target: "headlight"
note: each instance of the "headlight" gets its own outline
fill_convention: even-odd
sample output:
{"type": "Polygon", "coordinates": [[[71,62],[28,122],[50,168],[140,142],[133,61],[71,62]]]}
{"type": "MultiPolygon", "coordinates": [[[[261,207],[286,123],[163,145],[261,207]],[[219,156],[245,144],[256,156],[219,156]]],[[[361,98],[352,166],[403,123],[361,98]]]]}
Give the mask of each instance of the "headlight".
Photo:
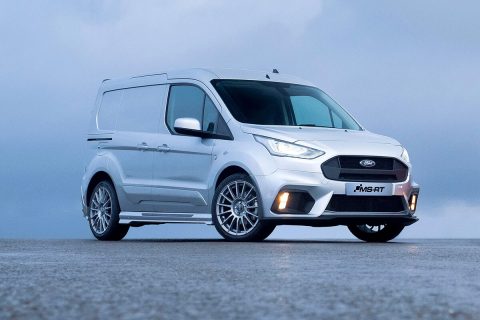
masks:
{"type": "Polygon", "coordinates": [[[272,155],[286,157],[290,157],[308,159],[314,159],[326,153],[322,151],[293,143],[291,143],[271,138],[260,136],[254,135],[255,140],[265,146],[266,148],[272,155]]]}
{"type": "Polygon", "coordinates": [[[410,160],[408,152],[404,147],[401,155],[401,157],[405,162],[410,163],[410,160]]]}

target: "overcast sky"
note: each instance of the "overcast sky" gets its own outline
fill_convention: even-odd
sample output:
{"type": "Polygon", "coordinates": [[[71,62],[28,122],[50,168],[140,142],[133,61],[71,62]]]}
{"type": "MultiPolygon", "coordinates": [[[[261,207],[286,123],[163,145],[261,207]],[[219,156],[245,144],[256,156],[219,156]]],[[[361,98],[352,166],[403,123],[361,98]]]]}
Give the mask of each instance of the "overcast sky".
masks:
{"type": "MultiPolygon", "coordinates": [[[[478,184],[480,169],[480,5],[478,1],[293,1],[84,1],[0,1],[0,145],[2,149],[0,161],[0,237],[91,237],[87,224],[82,218],[80,202],[80,181],[83,170],[83,148],[88,121],[98,87],[102,79],[191,67],[219,67],[270,70],[274,68],[312,81],[331,95],[371,131],[395,137],[408,148],[414,167],[414,177],[422,187],[418,216],[422,219],[403,233],[403,237],[480,237],[480,194],[478,184]]],[[[148,227],[132,230],[129,235],[140,237],[217,237],[213,227],[185,225],[148,227]]],[[[273,237],[304,238],[348,237],[345,228],[280,227],[273,237]]]]}

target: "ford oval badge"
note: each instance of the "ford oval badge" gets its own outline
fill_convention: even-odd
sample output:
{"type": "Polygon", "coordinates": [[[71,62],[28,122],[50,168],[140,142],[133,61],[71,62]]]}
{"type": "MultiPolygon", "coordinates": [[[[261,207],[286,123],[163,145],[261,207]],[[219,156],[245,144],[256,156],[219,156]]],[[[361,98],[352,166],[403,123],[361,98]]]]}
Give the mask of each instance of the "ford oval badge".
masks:
{"type": "Polygon", "coordinates": [[[358,163],[362,166],[368,168],[374,167],[376,165],[375,161],[369,159],[365,159],[363,160],[362,160],[358,163]]]}

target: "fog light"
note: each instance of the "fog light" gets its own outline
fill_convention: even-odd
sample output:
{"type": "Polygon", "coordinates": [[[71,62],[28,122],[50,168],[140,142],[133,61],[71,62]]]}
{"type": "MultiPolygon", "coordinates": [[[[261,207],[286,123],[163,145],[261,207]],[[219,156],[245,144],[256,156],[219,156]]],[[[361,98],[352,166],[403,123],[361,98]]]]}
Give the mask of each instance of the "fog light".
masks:
{"type": "Polygon", "coordinates": [[[278,210],[282,210],[286,208],[289,196],[289,194],[288,192],[284,192],[280,195],[279,200],[278,210]]]}
{"type": "Polygon", "coordinates": [[[415,212],[417,204],[417,200],[418,196],[417,194],[412,194],[410,198],[409,205],[409,207],[410,211],[415,212]]]}

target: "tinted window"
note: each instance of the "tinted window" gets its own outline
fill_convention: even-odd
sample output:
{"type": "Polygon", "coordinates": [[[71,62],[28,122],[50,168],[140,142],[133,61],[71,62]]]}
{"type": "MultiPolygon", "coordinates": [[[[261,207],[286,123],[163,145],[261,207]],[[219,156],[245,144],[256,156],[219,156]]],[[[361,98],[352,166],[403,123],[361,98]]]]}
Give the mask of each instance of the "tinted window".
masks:
{"type": "Polygon", "coordinates": [[[238,80],[213,80],[212,83],[234,117],[240,122],[263,125],[297,126],[301,125],[360,130],[362,129],[351,116],[341,108],[338,104],[322,91],[314,87],[293,84],[262,81],[238,80]]]}
{"type": "Polygon", "coordinates": [[[165,90],[165,86],[147,86],[145,87],[141,87],[126,89],[124,90],[121,106],[118,113],[116,127],[118,131],[151,132],[158,132],[158,125],[161,118],[162,109],[162,105],[164,98],[165,90]]]}
{"type": "Polygon", "coordinates": [[[294,115],[297,124],[310,125],[325,127],[332,127],[332,122],[330,110],[323,102],[310,96],[291,96],[291,102],[294,115]]]}
{"type": "Polygon", "coordinates": [[[210,98],[206,97],[204,107],[204,111],[202,129],[203,131],[214,132],[215,132],[217,128],[216,129],[217,122],[218,124],[219,113],[217,109],[213,103],[210,98]]]}
{"type": "Polygon", "coordinates": [[[117,90],[115,91],[110,91],[103,94],[101,105],[98,115],[97,122],[98,120],[98,128],[101,130],[115,130],[115,126],[117,113],[120,106],[122,95],[122,90],[117,90]]]}
{"type": "Polygon", "coordinates": [[[157,132],[159,122],[161,118],[162,108],[166,87],[165,85],[151,86],[125,89],[106,92],[103,97],[101,106],[98,117],[98,123],[99,129],[106,130],[128,131],[141,132],[157,132]]]}
{"type": "Polygon", "coordinates": [[[197,119],[200,123],[203,131],[205,131],[227,135],[231,135],[226,124],[212,100],[207,96],[203,90],[195,86],[189,85],[175,85],[171,87],[170,92],[167,110],[167,124],[171,130],[174,130],[174,123],[176,119],[184,117],[193,118],[197,119]]]}
{"type": "Polygon", "coordinates": [[[171,86],[169,97],[167,112],[167,124],[173,131],[175,119],[187,117],[197,119],[201,124],[202,122],[203,107],[205,98],[205,93],[199,88],[195,86],[181,85],[171,86]]]}

